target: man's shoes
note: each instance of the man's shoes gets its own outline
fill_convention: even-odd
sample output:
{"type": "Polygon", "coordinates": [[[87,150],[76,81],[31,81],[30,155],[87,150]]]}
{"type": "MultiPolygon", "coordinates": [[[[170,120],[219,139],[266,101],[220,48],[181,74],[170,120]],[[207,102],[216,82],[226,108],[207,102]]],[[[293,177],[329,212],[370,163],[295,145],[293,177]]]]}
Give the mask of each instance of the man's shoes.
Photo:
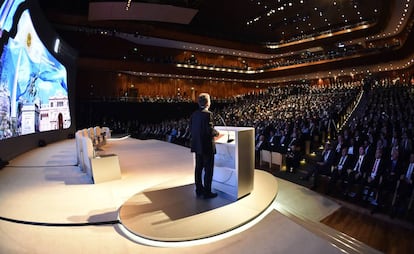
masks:
{"type": "Polygon", "coordinates": [[[203,195],[204,195],[204,191],[202,190],[196,190],[196,196],[199,197],[203,195]]]}
{"type": "Polygon", "coordinates": [[[211,192],[209,193],[205,193],[204,195],[204,199],[209,199],[217,197],[219,195],[216,193],[211,192]]]}
{"type": "Polygon", "coordinates": [[[203,189],[199,190],[201,189],[196,189],[196,196],[199,197],[203,196],[204,194],[204,190],[203,189]]]}

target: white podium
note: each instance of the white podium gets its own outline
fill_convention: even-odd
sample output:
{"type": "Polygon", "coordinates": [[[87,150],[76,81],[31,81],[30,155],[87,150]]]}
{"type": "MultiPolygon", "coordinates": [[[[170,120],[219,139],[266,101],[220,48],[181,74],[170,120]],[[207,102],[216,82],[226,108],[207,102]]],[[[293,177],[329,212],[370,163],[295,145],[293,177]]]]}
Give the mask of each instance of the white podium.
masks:
{"type": "Polygon", "coordinates": [[[236,200],[250,194],[253,188],[254,176],[254,128],[249,127],[214,126],[223,136],[220,139],[216,140],[216,146],[217,152],[215,156],[214,171],[213,175],[212,188],[225,193],[229,195],[231,199],[236,200]]]}

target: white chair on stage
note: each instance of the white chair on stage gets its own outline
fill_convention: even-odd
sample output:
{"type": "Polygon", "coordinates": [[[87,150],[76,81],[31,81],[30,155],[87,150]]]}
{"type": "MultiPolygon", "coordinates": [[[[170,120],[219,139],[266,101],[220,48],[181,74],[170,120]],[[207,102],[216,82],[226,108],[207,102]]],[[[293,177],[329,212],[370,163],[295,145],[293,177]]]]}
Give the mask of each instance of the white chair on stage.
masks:
{"type": "Polygon", "coordinates": [[[83,152],[82,145],[83,132],[82,130],[78,130],[75,134],[76,148],[77,160],[78,166],[82,169],[80,170],[84,171],[83,152]]]}
{"type": "Polygon", "coordinates": [[[101,147],[101,146],[105,145],[106,141],[105,137],[102,132],[101,127],[97,126],[96,126],[92,129],[94,129],[94,133],[96,141],[96,145],[97,147],[101,147]]]}
{"type": "Polygon", "coordinates": [[[91,139],[88,137],[82,137],[81,139],[82,147],[82,151],[83,167],[83,171],[87,173],[92,179],[93,181],[93,176],[91,160],[94,156],[94,150],[91,139]]]}
{"type": "Polygon", "coordinates": [[[110,127],[102,127],[101,130],[102,128],[102,132],[106,139],[110,139],[111,137],[111,132],[109,128],[110,127]]]}
{"type": "Polygon", "coordinates": [[[112,180],[121,179],[121,173],[118,156],[114,154],[106,154],[96,155],[95,148],[90,137],[84,137],[79,134],[78,136],[80,140],[80,156],[81,166],[83,170],[91,179],[94,184],[112,180]]]}
{"type": "Polygon", "coordinates": [[[89,137],[88,131],[89,130],[85,128],[81,130],[82,134],[82,136],[87,137],[89,137]]]}
{"type": "Polygon", "coordinates": [[[87,130],[88,136],[91,140],[94,147],[97,146],[97,142],[94,129],[93,127],[89,127],[87,130]]]}

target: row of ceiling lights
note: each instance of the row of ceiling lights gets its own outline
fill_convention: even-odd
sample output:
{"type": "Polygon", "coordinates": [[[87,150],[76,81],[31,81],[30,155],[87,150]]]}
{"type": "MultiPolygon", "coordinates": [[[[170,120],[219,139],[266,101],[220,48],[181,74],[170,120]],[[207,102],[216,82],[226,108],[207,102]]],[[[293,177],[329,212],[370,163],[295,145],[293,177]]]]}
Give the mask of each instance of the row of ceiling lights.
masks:
{"type": "Polygon", "coordinates": [[[370,66],[365,68],[362,68],[358,70],[355,68],[345,70],[343,69],[336,71],[329,71],[325,73],[319,74],[307,74],[291,77],[278,78],[267,80],[256,80],[242,79],[220,78],[209,76],[210,77],[202,76],[187,75],[169,74],[156,73],[144,72],[125,72],[123,73],[136,76],[153,77],[167,78],[186,79],[207,80],[211,81],[232,82],[246,83],[267,84],[273,84],[279,82],[286,82],[298,80],[309,79],[337,78],[342,77],[352,77],[352,78],[356,75],[371,75],[372,73],[392,71],[405,69],[414,64],[414,56],[410,59],[405,61],[400,64],[390,63],[387,65],[370,66]]]}
{"type": "MultiPolygon", "coordinates": [[[[402,27],[403,21],[404,21],[407,15],[410,5],[410,0],[404,0],[406,1],[405,6],[406,7],[402,9],[402,13],[400,15],[400,21],[396,25],[394,33],[395,35],[402,27]]],[[[228,51],[224,52],[223,50],[219,53],[223,54],[224,53],[231,55],[231,52],[228,51]]],[[[279,56],[275,56],[273,54],[270,58],[276,58],[279,56]]],[[[246,54],[244,54],[245,57],[253,57],[246,54]]],[[[376,36],[377,38],[381,37],[380,33],[376,36]]],[[[238,55],[241,56],[243,55],[239,51],[238,55]]],[[[387,35],[385,33],[381,35],[384,37],[387,35]]],[[[352,44],[353,42],[352,40],[347,43],[352,44]]],[[[233,51],[232,55],[236,55],[237,54],[233,51]]],[[[335,0],[333,4],[335,5],[337,4],[335,0]]],[[[375,39],[375,35],[370,38],[375,39]]],[[[393,34],[389,33],[387,34],[390,36],[393,34]]],[[[365,40],[369,40],[368,36],[365,40]]],[[[217,49],[216,51],[215,49],[215,53],[218,53],[217,49]]],[[[374,9],[374,13],[375,12],[378,10],[374,9]]],[[[267,57],[261,57],[261,59],[265,58],[267,57]]],[[[193,50],[192,49],[191,46],[189,49],[193,50]]],[[[300,2],[303,3],[303,1],[300,2]]],[[[310,38],[313,39],[315,38],[310,38]]],[[[212,50],[207,50],[210,51],[212,50]]]]}
{"type": "MultiPolygon", "coordinates": [[[[227,49],[219,49],[217,48],[213,49],[207,46],[195,47],[183,45],[183,49],[186,50],[193,50],[206,52],[211,53],[217,53],[229,55],[238,56],[248,57],[262,59],[272,59],[280,57],[279,55],[275,55],[257,54],[249,52],[229,50],[227,49]]],[[[406,2],[405,7],[402,14],[401,15],[401,21],[403,21],[407,14],[409,6],[410,0],[405,0],[406,2]]],[[[394,29],[397,31],[400,29],[401,23],[400,21],[400,24],[394,29]]],[[[293,6],[293,3],[289,2],[291,3],[284,4],[288,6],[293,6]]],[[[354,7],[357,7],[358,2],[354,1],[354,7]]],[[[337,5],[337,1],[334,1],[333,4],[334,6],[337,5]]],[[[301,0],[300,2],[302,5],[305,1],[301,0]]],[[[347,43],[353,44],[352,40],[347,43]]],[[[316,39],[312,37],[311,40],[312,40],[316,39]]],[[[377,35],[377,37],[380,37],[380,35],[377,35]]],[[[367,41],[370,38],[366,38],[367,41]]],[[[280,3],[280,0],[277,1],[280,3]]],[[[385,34],[381,35],[385,36],[385,34]]],[[[128,2],[127,5],[128,7],[128,2]]]]}
{"type": "MultiPolygon", "coordinates": [[[[410,6],[410,0],[404,0],[406,1],[403,8],[401,10],[400,17],[392,33],[390,32],[386,33],[378,34],[375,36],[371,36],[371,39],[377,39],[383,37],[394,35],[395,35],[400,32],[400,31],[403,27],[403,25],[406,20],[410,6]]],[[[369,38],[370,37],[366,37],[367,41],[369,38]]]]}
{"type": "MultiPolygon", "coordinates": [[[[239,82],[244,82],[269,83],[272,81],[255,81],[249,80],[231,79],[208,77],[197,77],[181,75],[176,75],[177,77],[180,76],[183,78],[190,78],[215,80],[239,82]]],[[[414,59],[410,60],[404,64],[405,65],[394,67],[391,63],[389,67],[382,68],[378,67],[377,70],[378,72],[392,70],[396,69],[397,70],[406,68],[414,63],[414,59]]],[[[216,71],[241,72],[239,70],[235,71],[231,69],[223,68],[206,67],[202,66],[190,66],[181,66],[180,67],[201,69],[205,69],[212,70],[212,68],[216,71]]],[[[400,21],[395,29],[395,33],[400,29],[403,22],[407,14],[410,2],[410,0],[405,0],[406,2],[405,7],[401,16],[400,21]]],[[[155,75],[156,76],[171,76],[171,74],[151,74],[147,73],[147,75],[151,76],[155,75]]],[[[288,7],[293,7],[293,3],[289,2],[284,4],[283,6],[288,7]]],[[[354,70],[348,74],[352,76],[359,74],[359,73],[354,70]]],[[[269,11],[267,16],[272,16],[276,11],[273,10],[269,11]]],[[[341,70],[336,76],[344,75],[344,70],[341,70]]],[[[301,0],[298,2],[302,5],[305,1],[301,0]]],[[[323,12],[321,10],[318,15],[323,16],[323,12]]],[[[331,77],[332,73],[330,71],[327,76],[331,77]]],[[[283,11],[285,9],[279,7],[279,11],[283,11]]],[[[334,6],[338,4],[335,0],[333,3],[334,6]]],[[[344,14],[341,14],[342,18],[346,18],[344,14]]],[[[359,7],[355,4],[354,7],[356,9],[359,7]]],[[[318,11],[317,6],[313,10],[318,11]]],[[[368,73],[371,71],[367,69],[366,72],[368,73]]],[[[377,11],[375,8],[374,10],[375,14],[377,11]]],[[[261,2],[257,2],[259,6],[261,2]]],[[[357,14],[359,15],[360,13],[358,10],[357,14]]],[[[365,73],[361,70],[361,74],[365,73]]],[[[142,73],[138,74],[142,76],[142,73]]],[[[235,53],[233,51],[233,56],[235,53]]],[[[277,1],[280,3],[280,0],[277,1]]],[[[217,49],[215,52],[217,53],[217,49]]]]}
{"type": "Polygon", "coordinates": [[[125,8],[126,12],[127,11],[130,9],[131,5],[131,0],[127,0],[125,8]]]}
{"type": "MultiPolygon", "coordinates": [[[[286,11],[289,8],[297,8],[298,3],[289,2],[287,3],[281,4],[276,8],[270,8],[266,5],[263,5],[264,9],[268,12],[264,15],[257,16],[246,22],[248,26],[252,25],[257,22],[266,17],[270,17],[274,15],[278,12],[286,11]]],[[[296,13],[297,18],[293,20],[289,20],[285,17],[284,19],[285,25],[288,25],[289,21],[291,21],[294,23],[302,21],[304,24],[311,18],[308,16],[301,17],[303,16],[299,13],[296,13]]],[[[328,26],[332,25],[328,18],[325,15],[324,11],[318,8],[319,7],[314,7],[313,10],[318,13],[318,14],[328,26]]],[[[359,10],[358,2],[355,0],[353,8],[358,16],[360,21],[364,20],[359,10]]],[[[344,24],[349,22],[349,20],[343,12],[340,16],[343,20],[344,24]]],[[[303,5],[305,0],[299,0],[299,4],[303,5]]],[[[333,7],[338,5],[337,1],[333,1],[333,7]]],[[[312,25],[310,22],[304,25],[311,27],[312,25]]],[[[255,3],[258,5],[262,5],[259,0],[255,3]]],[[[374,13],[378,13],[378,10],[374,8],[373,11],[374,13]]],[[[296,26],[296,30],[300,30],[300,25],[296,26]]],[[[316,26],[312,26],[312,30],[316,30],[316,26]]],[[[338,11],[341,12],[341,8],[337,7],[338,11]]],[[[268,25],[270,27],[273,25],[269,22],[268,25]]],[[[301,34],[305,34],[303,30],[301,30],[301,34]]],[[[282,30],[282,35],[286,34],[282,30]]],[[[280,0],[277,2],[280,3],[280,0]]]]}
{"type": "MultiPolygon", "coordinates": [[[[345,76],[349,76],[353,78],[356,75],[370,75],[374,73],[393,71],[406,69],[414,64],[414,55],[411,59],[403,61],[400,63],[390,63],[386,65],[368,66],[364,68],[361,68],[358,70],[354,68],[345,70],[343,69],[336,71],[329,71],[325,73],[319,74],[309,74],[294,76],[283,78],[278,78],[267,81],[280,82],[285,82],[303,79],[305,79],[336,78],[345,76]]],[[[401,74],[404,76],[404,73],[401,74]]]]}

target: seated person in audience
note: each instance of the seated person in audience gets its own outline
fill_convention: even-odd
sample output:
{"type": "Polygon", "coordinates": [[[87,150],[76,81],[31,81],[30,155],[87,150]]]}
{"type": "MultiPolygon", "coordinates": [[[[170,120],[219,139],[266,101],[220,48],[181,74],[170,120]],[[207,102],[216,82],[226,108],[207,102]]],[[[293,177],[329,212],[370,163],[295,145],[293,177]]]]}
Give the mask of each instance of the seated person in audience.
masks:
{"type": "Polygon", "coordinates": [[[409,159],[410,157],[409,162],[403,169],[402,173],[400,177],[400,181],[399,186],[397,192],[398,196],[397,201],[395,205],[395,208],[400,211],[400,213],[407,209],[411,198],[412,198],[413,193],[414,171],[414,153],[411,153],[409,159]]]}
{"type": "Polygon", "coordinates": [[[300,143],[300,138],[297,132],[296,131],[292,131],[292,132],[288,140],[286,147],[286,153],[287,151],[287,150],[291,148],[293,144],[299,145],[300,143]]]}
{"type": "Polygon", "coordinates": [[[376,146],[372,144],[367,140],[364,140],[364,146],[363,144],[365,151],[365,158],[366,156],[368,160],[372,160],[375,156],[375,154],[376,146]]]}
{"type": "Polygon", "coordinates": [[[400,144],[398,132],[395,130],[394,129],[390,142],[390,147],[393,149],[398,148],[399,144],[400,144]]]}
{"type": "Polygon", "coordinates": [[[330,176],[331,172],[331,168],[334,162],[335,154],[334,155],[334,150],[332,150],[332,145],[328,142],[326,142],[325,145],[324,149],[319,157],[315,162],[311,163],[310,167],[306,176],[301,179],[305,180],[309,180],[309,179],[312,175],[314,176],[314,180],[313,184],[311,188],[316,190],[318,182],[318,176],[321,174],[330,176]]]}
{"type": "Polygon", "coordinates": [[[341,153],[341,154],[337,159],[333,165],[331,174],[331,178],[329,182],[327,192],[330,193],[335,187],[339,180],[340,182],[341,180],[341,191],[344,191],[345,187],[344,185],[343,187],[343,181],[345,177],[347,170],[351,168],[354,162],[354,160],[353,156],[348,154],[348,147],[346,146],[342,146],[341,153]]]}
{"type": "Polygon", "coordinates": [[[299,145],[295,142],[287,149],[286,158],[286,172],[293,173],[295,173],[298,168],[300,165],[300,149],[299,145]]]}
{"type": "Polygon", "coordinates": [[[276,142],[278,137],[276,136],[275,132],[271,130],[270,132],[269,130],[269,137],[268,142],[270,150],[271,151],[273,151],[275,145],[275,141],[276,142]]]}
{"type": "Polygon", "coordinates": [[[391,153],[391,158],[388,160],[386,160],[386,164],[384,168],[383,178],[382,183],[382,188],[379,190],[377,203],[378,202],[379,206],[384,207],[388,199],[391,206],[392,200],[397,189],[397,183],[402,173],[402,169],[403,165],[401,159],[399,158],[399,154],[398,150],[394,149],[391,153]]]}
{"type": "Polygon", "coordinates": [[[255,146],[255,154],[256,162],[259,162],[260,160],[260,151],[263,150],[269,150],[269,146],[264,134],[260,134],[259,138],[255,146]]]}
{"type": "Polygon", "coordinates": [[[281,153],[286,153],[288,142],[288,135],[285,130],[280,130],[280,135],[276,141],[274,141],[274,151],[281,153]]]}
{"type": "Polygon", "coordinates": [[[368,197],[369,196],[375,199],[375,203],[377,200],[377,195],[379,191],[378,189],[382,187],[382,182],[385,165],[385,161],[382,157],[382,149],[377,149],[375,153],[375,158],[370,162],[366,176],[364,180],[364,186],[366,189],[366,196],[363,197],[363,199],[367,199],[368,197]]]}
{"type": "Polygon", "coordinates": [[[343,193],[347,196],[354,186],[355,188],[356,186],[355,195],[359,195],[361,190],[358,186],[359,185],[363,183],[369,166],[369,161],[367,157],[365,155],[365,151],[364,146],[360,146],[358,150],[358,155],[359,156],[355,157],[354,163],[351,168],[346,169],[346,174],[344,174],[345,193],[343,193]]]}
{"type": "Polygon", "coordinates": [[[350,138],[349,140],[348,151],[347,153],[352,156],[355,157],[357,156],[358,151],[358,147],[359,147],[356,143],[354,138],[350,138]]]}
{"type": "MultiPolygon", "coordinates": [[[[355,146],[356,147],[360,147],[358,146],[362,145],[364,139],[363,134],[362,135],[358,129],[356,129],[354,135],[348,139],[349,141],[349,146],[351,146],[351,144],[355,146]]],[[[354,151],[356,152],[356,148],[354,151]]]]}
{"type": "Polygon", "coordinates": [[[333,149],[335,153],[335,161],[340,157],[342,153],[342,149],[345,145],[343,137],[340,133],[337,137],[336,143],[335,141],[333,144],[333,149]]]}
{"type": "Polygon", "coordinates": [[[400,156],[402,159],[406,159],[408,160],[412,150],[412,142],[407,133],[408,132],[403,132],[402,134],[399,148],[400,152],[400,156]]]}

